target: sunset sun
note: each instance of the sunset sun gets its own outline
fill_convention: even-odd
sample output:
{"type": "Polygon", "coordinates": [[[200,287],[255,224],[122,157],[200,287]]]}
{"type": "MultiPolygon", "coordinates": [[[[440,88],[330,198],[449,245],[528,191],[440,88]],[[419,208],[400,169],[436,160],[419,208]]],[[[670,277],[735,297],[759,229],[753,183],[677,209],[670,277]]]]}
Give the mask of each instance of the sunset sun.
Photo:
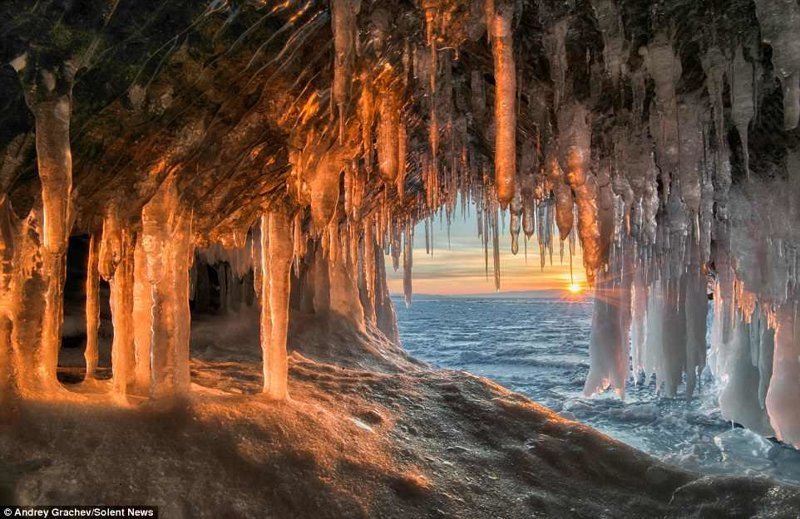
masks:
{"type": "Polygon", "coordinates": [[[583,290],[583,288],[580,284],[576,283],[570,283],[567,287],[568,292],[575,295],[580,294],[583,290]]]}

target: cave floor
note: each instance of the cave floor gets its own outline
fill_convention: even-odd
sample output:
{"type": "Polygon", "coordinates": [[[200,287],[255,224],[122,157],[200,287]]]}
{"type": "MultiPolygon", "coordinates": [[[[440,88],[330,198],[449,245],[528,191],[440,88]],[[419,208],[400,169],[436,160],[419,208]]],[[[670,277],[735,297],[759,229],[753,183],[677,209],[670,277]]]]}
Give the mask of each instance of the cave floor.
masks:
{"type": "Polygon", "coordinates": [[[316,362],[293,353],[290,366],[290,401],[270,403],[258,394],[261,367],[257,362],[193,361],[193,391],[187,400],[166,407],[143,403],[109,405],[105,396],[26,402],[12,421],[0,425],[0,502],[23,504],[143,504],[160,506],[161,518],[271,517],[796,517],[800,509],[800,488],[779,485],[766,479],[703,477],[676,469],[576,422],[568,421],[522,396],[467,373],[422,369],[391,373],[353,369],[316,362]]]}

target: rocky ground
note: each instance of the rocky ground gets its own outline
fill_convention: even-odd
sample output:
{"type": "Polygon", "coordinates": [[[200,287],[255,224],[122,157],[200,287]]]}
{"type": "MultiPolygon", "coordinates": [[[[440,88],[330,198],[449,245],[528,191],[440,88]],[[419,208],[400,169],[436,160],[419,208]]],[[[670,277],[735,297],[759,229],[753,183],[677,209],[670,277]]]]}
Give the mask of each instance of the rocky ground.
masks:
{"type": "Polygon", "coordinates": [[[31,403],[0,428],[0,502],[26,504],[158,504],[163,518],[274,517],[614,517],[796,517],[800,508],[800,489],[755,479],[702,477],[669,466],[578,423],[568,421],[520,395],[466,373],[413,367],[396,372],[344,367],[310,360],[295,352],[291,359],[291,399],[281,404],[259,397],[260,367],[256,361],[225,361],[207,351],[193,362],[194,391],[188,400],[166,407],[139,404],[108,406],[74,401],[31,403]]]}

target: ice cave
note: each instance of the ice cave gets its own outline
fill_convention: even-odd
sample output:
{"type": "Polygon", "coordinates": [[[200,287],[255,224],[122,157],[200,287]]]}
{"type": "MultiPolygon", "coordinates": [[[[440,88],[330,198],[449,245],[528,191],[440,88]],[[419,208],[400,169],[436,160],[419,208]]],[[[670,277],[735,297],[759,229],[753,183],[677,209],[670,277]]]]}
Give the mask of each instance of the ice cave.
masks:
{"type": "MultiPolygon", "coordinates": [[[[587,517],[800,517],[800,1],[787,0],[2,0],[0,15],[0,508],[13,517],[130,517],[129,505],[166,518],[304,517],[587,517]],[[472,227],[481,265],[494,290],[504,290],[503,261],[530,254],[533,273],[567,265],[588,287],[585,330],[550,302],[531,313],[488,301],[478,314],[442,314],[418,308],[415,334],[437,351],[445,333],[476,327],[475,359],[503,334],[489,323],[504,317],[517,335],[531,337],[548,321],[587,346],[577,354],[584,363],[571,409],[539,404],[503,381],[419,359],[397,322],[414,300],[414,270],[440,246],[436,239],[464,220],[472,227]],[[759,464],[792,463],[798,479],[774,479],[756,466],[709,474],[680,457],[664,459],[583,423],[578,409],[601,402],[640,421],[628,400],[631,391],[647,392],[659,406],[681,406],[704,398],[747,450],[765,449],[759,464]]],[[[528,364],[513,367],[534,377],[547,356],[521,346],[528,364]]],[[[697,438],[676,438],[697,452],[697,438]]]]}

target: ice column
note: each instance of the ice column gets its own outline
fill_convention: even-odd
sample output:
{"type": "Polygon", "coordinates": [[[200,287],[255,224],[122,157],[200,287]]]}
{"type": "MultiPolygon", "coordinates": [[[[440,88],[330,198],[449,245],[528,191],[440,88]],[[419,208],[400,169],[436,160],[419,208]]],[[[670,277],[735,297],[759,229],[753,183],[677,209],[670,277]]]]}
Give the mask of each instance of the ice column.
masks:
{"type": "Polygon", "coordinates": [[[98,363],[98,331],[100,322],[99,309],[99,258],[100,238],[97,233],[93,233],[90,239],[85,286],[86,298],[85,314],[86,322],[86,341],[85,354],[86,370],[85,379],[94,378],[98,363]]]}
{"type": "Polygon", "coordinates": [[[127,394],[130,387],[134,383],[135,363],[134,340],[133,303],[134,267],[133,242],[133,237],[128,230],[123,229],[120,236],[122,257],[109,281],[111,291],[110,302],[114,332],[111,358],[113,374],[113,390],[119,395],[123,396],[127,394]]]}
{"type": "MultiPolygon", "coordinates": [[[[191,319],[189,309],[189,271],[193,255],[191,231],[191,215],[181,206],[173,180],[166,180],[142,211],[142,247],[146,264],[145,273],[150,290],[150,300],[152,320],[152,331],[150,340],[151,396],[158,398],[188,392],[190,379],[189,364],[189,332],[191,319]]],[[[142,344],[138,349],[141,357],[146,349],[142,344]]]]}
{"type": "Polygon", "coordinates": [[[65,258],[71,226],[70,208],[72,195],[72,161],[70,144],[71,90],[75,71],[70,62],[51,70],[41,68],[35,72],[34,85],[28,85],[27,100],[35,119],[36,152],[37,168],[40,179],[43,210],[42,223],[42,273],[47,286],[42,321],[41,354],[36,365],[36,376],[42,388],[52,388],[57,384],[56,372],[63,320],[63,287],[65,275],[65,258]]]}
{"type": "Polygon", "coordinates": [[[596,283],[593,319],[590,340],[590,370],[584,385],[584,394],[589,396],[611,387],[619,396],[623,396],[628,372],[628,353],[630,317],[630,285],[614,281],[617,273],[610,270],[606,271],[600,270],[596,283]]]}
{"type": "Polygon", "coordinates": [[[772,426],[780,440],[800,447],[800,392],[800,327],[798,323],[798,313],[797,290],[793,289],[794,297],[779,307],[776,317],[775,346],[772,377],[767,394],[766,404],[772,426]]]}
{"type": "Polygon", "coordinates": [[[292,232],[291,217],[280,212],[269,212],[261,216],[261,265],[262,273],[260,330],[263,361],[263,392],[271,399],[281,400],[287,398],[288,380],[287,338],[288,328],[290,284],[290,276],[292,257],[292,232]]]}

